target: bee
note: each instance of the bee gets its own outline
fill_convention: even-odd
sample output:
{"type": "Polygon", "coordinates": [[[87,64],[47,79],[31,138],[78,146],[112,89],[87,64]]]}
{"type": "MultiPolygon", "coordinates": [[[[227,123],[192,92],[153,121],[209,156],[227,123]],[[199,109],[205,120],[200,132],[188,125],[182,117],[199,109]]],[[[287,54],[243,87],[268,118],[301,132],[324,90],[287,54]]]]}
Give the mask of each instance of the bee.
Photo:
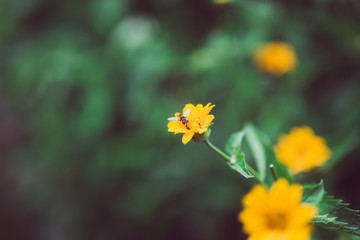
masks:
{"type": "Polygon", "coordinates": [[[187,126],[188,121],[189,122],[187,118],[189,116],[190,110],[187,110],[184,114],[180,114],[180,113],[175,117],[171,117],[167,119],[170,121],[179,121],[186,126],[187,126]]]}

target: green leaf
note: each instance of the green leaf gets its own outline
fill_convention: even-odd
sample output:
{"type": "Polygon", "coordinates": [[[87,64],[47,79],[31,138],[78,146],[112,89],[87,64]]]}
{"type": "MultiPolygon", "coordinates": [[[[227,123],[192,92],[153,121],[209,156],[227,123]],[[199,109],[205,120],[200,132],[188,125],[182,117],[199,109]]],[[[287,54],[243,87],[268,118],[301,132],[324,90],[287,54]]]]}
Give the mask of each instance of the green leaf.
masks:
{"type": "Polygon", "coordinates": [[[303,191],[302,202],[304,202],[309,203],[314,205],[318,205],[322,199],[324,195],[325,191],[324,192],[323,180],[322,180],[317,184],[312,184],[304,185],[303,187],[303,191]]]}
{"type": "Polygon", "coordinates": [[[258,134],[257,133],[255,127],[250,123],[249,123],[245,125],[246,137],[247,141],[248,141],[250,149],[254,157],[255,165],[257,166],[258,174],[259,172],[259,177],[263,180],[265,180],[266,174],[266,163],[265,152],[258,134]]]}
{"type": "Polygon", "coordinates": [[[230,166],[233,170],[234,170],[238,172],[246,178],[252,178],[254,177],[249,171],[246,166],[245,158],[245,154],[243,153],[241,153],[236,156],[232,155],[232,159],[236,160],[234,162],[233,160],[227,164],[230,166]]]}
{"type": "MultiPolygon", "coordinates": [[[[239,154],[241,150],[242,144],[245,138],[248,144],[257,168],[257,172],[260,179],[265,182],[273,181],[272,176],[271,178],[270,169],[266,167],[273,164],[278,178],[285,178],[291,183],[293,183],[292,175],[290,175],[286,168],[277,161],[273,148],[273,146],[268,136],[259,131],[249,122],[241,131],[236,132],[232,134],[227,142],[225,147],[225,151],[230,155],[232,159],[237,159],[239,154]]],[[[231,164],[228,165],[240,173],[245,177],[249,177],[249,172],[246,167],[245,158],[244,160],[240,158],[241,159],[236,161],[245,162],[238,166],[231,164]]],[[[251,177],[253,177],[252,173],[251,177]]]]}
{"type": "Polygon", "coordinates": [[[288,180],[291,185],[293,182],[293,176],[288,172],[287,168],[280,163],[279,162],[276,157],[275,154],[272,142],[271,141],[267,135],[259,131],[256,131],[259,135],[263,145],[265,152],[267,160],[268,165],[272,164],[274,165],[274,169],[278,178],[284,178],[288,180]]]}
{"type": "Polygon", "coordinates": [[[340,199],[335,199],[331,196],[325,194],[320,202],[317,206],[319,210],[319,215],[312,221],[316,224],[324,228],[333,229],[350,233],[356,235],[360,236],[360,216],[358,210],[353,210],[347,207],[349,204],[344,202],[340,199]]]}
{"type": "Polygon", "coordinates": [[[244,131],[246,130],[242,130],[232,134],[227,142],[225,147],[225,151],[232,156],[236,156],[239,154],[241,147],[242,142],[246,132],[244,131]]]}
{"type": "Polygon", "coordinates": [[[245,161],[245,155],[244,153],[240,153],[241,145],[244,137],[246,133],[245,130],[242,130],[232,134],[227,142],[225,147],[225,151],[231,156],[231,160],[228,164],[232,169],[238,172],[246,178],[252,178],[254,177],[249,171],[246,166],[247,165],[245,161]]]}

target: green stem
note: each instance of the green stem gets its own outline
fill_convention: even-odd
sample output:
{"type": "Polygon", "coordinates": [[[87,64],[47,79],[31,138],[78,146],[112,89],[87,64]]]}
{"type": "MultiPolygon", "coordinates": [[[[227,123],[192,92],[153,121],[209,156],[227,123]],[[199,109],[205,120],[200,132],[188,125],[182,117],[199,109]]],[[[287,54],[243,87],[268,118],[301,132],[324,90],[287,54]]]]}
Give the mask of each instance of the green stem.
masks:
{"type": "Polygon", "coordinates": [[[229,161],[231,161],[231,157],[219,149],[215,146],[207,139],[204,142],[207,146],[220,155],[225,159],[229,161]]]}
{"type": "MultiPolygon", "coordinates": [[[[221,150],[215,146],[207,139],[204,142],[208,147],[230,162],[231,162],[231,156],[228,155],[221,150]]],[[[260,183],[267,188],[269,188],[268,184],[262,180],[258,174],[251,166],[247,165],[246,166],[249,171],[259,182],[260,183]]]]}

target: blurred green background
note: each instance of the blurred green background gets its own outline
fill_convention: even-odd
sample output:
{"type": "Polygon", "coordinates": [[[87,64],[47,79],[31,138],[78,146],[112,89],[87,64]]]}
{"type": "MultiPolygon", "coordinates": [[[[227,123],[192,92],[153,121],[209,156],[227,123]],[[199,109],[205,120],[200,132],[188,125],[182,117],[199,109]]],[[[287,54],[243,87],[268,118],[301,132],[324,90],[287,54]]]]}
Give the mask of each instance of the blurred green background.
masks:
{"type": "MultiPolygon", "coordinates": [[[[350,203],[352,208],[360,209],[360,196],[358,172],[360,168],[360,155],[358,138],[360,114],[360,2],[356,0],[284,0],[272,1],[238,0],[228,4],[219,5],[207,0],[53,0],[0,0],[0,235],[2,239],[67,240],[117,239],[196,240],[245,239],[236,216],[241,209],[241,198],[255,182],[244,178],[229,168],[222,159],[204,145],[191,142],[184,146],[180,137],[167,132],[167,118],[183,108],[186,103],[213,103],[217,106],[211,111],[215,116],[211,141],[222,149],[231,133],[241,129],[246,122],[252,122],[276,143],[278,136],[289,131],[292,126],[310,125],[317,134],[326,138],[334,156],[325,167],[297,177],[300,182],[312,182],[324,178],[327,191],[350,203]],[[252,65],[252,54],[259,45],[274,40],[282,40],[294,46],[298,56],[298,68],[289,74],[275,78],[260,72],[252,65]]],[[[313,239],[350,239],[343,235],[317,229],[313,239]]]]}

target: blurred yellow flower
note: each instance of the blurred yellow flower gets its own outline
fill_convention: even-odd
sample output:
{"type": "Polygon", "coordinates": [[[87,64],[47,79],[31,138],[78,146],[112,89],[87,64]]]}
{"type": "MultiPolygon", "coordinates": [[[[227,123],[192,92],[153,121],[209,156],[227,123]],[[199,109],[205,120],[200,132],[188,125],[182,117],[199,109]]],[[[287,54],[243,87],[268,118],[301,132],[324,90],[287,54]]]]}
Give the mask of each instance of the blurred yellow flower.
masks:
{"type": "Polygon", "coordinates": [[[169,121],[168,126],[168,132],[174,132],[174,134],[180,133],[184,133],[182,140],[183,144],[187,144],[194,136],[196,134],[203,134],[208,130],[207,126],[213,121],[214,117],[213,115],[209,115],[210,112],[215,105],[211,105],[209,102],[204,108],[202,104],[196,105],[196,107],[192,104],[186,104],[183,110],[182,114],[178,113],[175,113],[175,117],[168,118],[169,121]]]}
{"type": "Polygon", "coordinates": [[[218,5],[224,5],[232,3],[231,2],[231,0],[213,0],[214,3],[218,5]]]}
{"type": "Polygon", "coordinates": [[[285,42],[278,41],[274,41],[266,44],[259,48],[255,53],[253,59],[255,65],[261,70],[272,75],[276,76],[280,76],[284,74],[294,70],[297,64],[297,58],[296,53],[293,47],[285,42]]]}
{"type": "Polygon", "coordinates": [[[274,183],[269,192],[263,185],[256,185],[243,199],[244,210],[238,214],[238,219],[244,224],[244,232],[249,234],[249,240],[309,240],[311,235],[312,227],[309,223],[318,213],[316,206],[309,204],[302,203],[301,200],[303,191],[301,185],[297,184],[291,185],[284,179],[279,179],[274,183]]]}
{"type": "Polygon", "coordinates": [[[288,167],[293,174],[298,174],[296,173],[310,171],[312,168],[323,165],[329,158],[331,154],[331,150],[327,147],[325,139],[319,136],[316,136],[311,128],[307,126],[301,127],[295,127],[291,129],[289,134],[280,136],[278,143],[274,146],[275,152],[277,157],[280,162],[288,167]]]}

